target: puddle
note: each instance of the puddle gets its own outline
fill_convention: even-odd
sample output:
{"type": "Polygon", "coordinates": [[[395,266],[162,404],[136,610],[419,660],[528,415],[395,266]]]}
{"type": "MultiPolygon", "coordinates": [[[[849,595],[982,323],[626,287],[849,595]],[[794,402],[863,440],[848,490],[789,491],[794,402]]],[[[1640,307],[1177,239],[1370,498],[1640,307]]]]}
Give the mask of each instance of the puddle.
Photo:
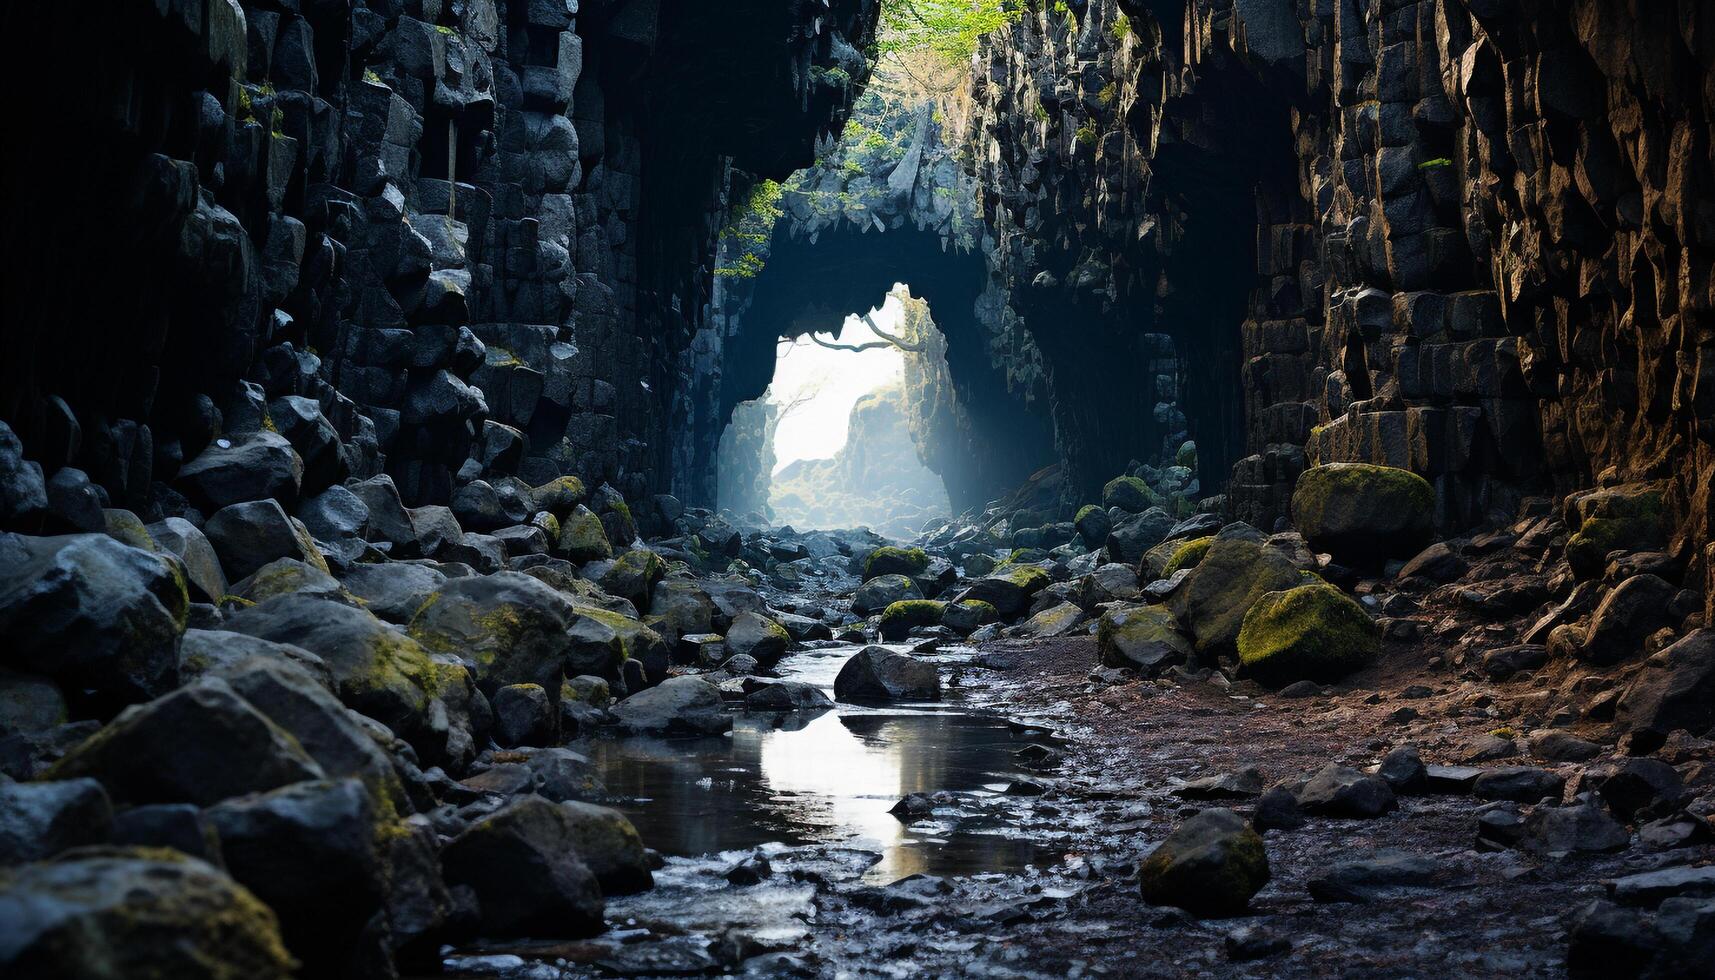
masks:
{"type": "MultiPolygon", "coordinates": [[[[1030,742],[1010,730],[1004,720],[950,702],[873,709],[842,705],[830,710],[785,716],[739,714],[730,737],[598,739],[584,745],[615,801],[610,803],[630,816],[646,843],[668,856],[695,857],[768,845],[843,844],[882,855],[863,880],[880,885],[913,874],[953,875],[1018,870],[1055,861],[1060,857],[1010,831],[1002,790],[1021,773],[1012,754],[1030,742]],[[913,793],[950,793],[929,817],[906,824],[888,812],[901,797],[913,793]]],[[[831,689],[834,674],[858,646],[800,653],[780,663],[780,675],[831,689]]],[[[952,664],[959,658],[942,655],[936,659],[952,664]]]]}

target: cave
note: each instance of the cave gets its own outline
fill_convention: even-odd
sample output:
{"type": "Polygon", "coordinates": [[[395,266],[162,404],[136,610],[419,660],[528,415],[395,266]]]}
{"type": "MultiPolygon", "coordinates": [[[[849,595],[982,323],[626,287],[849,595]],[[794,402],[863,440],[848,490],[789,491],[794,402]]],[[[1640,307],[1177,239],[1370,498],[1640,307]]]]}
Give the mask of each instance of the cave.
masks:
{"type": "Polygon", "coordinates": [[[0,975],[98,980],[602,976],[1706,976],[1715,896],[1715,4],[1694,0],[97,0],[11,5],[5,79],[30,102],[5,161],[0,340],[0,975]]]}

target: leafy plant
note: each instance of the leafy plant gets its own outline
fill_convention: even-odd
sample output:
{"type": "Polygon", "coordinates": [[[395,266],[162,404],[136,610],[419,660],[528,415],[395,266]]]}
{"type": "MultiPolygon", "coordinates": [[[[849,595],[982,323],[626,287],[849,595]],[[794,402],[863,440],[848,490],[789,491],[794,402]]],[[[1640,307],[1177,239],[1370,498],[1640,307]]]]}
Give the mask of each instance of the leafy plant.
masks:
{"type": "Polygon", "coordinates": [[[1025,6],[1018,0],[885,0],[881,11],[879,48],[882,55],[907,51],[928,50],[955,62],[967,62],[973,54],[980,38],[1015,21],[1022,15],[1025,6]]]}

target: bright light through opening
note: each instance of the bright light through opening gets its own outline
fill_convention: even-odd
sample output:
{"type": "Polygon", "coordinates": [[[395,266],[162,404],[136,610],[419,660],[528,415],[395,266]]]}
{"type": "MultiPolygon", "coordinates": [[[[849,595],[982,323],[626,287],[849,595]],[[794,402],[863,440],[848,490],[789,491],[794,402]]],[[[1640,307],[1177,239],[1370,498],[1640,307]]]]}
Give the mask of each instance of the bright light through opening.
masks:
{"type": "MultiPolygon", "coordinates": [[[[832,458],[846,443],[849,414],[856,400],[868,393],[901,380],[903,369],[903,354],[891,346],[857,352],[830,350],[802,336],[789,345],[782,341],[768,398],[781,409],[782,416],[774,435],[775,473],[797,460],[832,458]]],[[[860,318],[849,316],[835,342],[854,346],[880,340],[860,318]]],[[[899,300],[890,294],[880,309],[871,316],[880,328],[893,334],[899,330],[902,309],[899,300]]]]}

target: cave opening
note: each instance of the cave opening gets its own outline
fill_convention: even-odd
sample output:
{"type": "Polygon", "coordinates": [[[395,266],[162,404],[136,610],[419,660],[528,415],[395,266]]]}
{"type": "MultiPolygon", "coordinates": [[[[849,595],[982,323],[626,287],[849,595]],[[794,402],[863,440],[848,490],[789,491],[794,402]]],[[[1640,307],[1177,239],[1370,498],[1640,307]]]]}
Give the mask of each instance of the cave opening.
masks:
{"type": "Polygon", "coordinates": [[[927,303],[911,294],[909,285],[896,284],[878,307],[844,318],[836,332],[815,330],[778,337],[771,379],[761,396],[738,403],[721,438],[716,462],[720,506],[736,514],[753,514],[802,529],[866,527],[902,541],[916,534],[926,522],[952,514],[946,482],[925,463],[940,394],[948,387],[946,340],[934,323],[927,303]]]}

